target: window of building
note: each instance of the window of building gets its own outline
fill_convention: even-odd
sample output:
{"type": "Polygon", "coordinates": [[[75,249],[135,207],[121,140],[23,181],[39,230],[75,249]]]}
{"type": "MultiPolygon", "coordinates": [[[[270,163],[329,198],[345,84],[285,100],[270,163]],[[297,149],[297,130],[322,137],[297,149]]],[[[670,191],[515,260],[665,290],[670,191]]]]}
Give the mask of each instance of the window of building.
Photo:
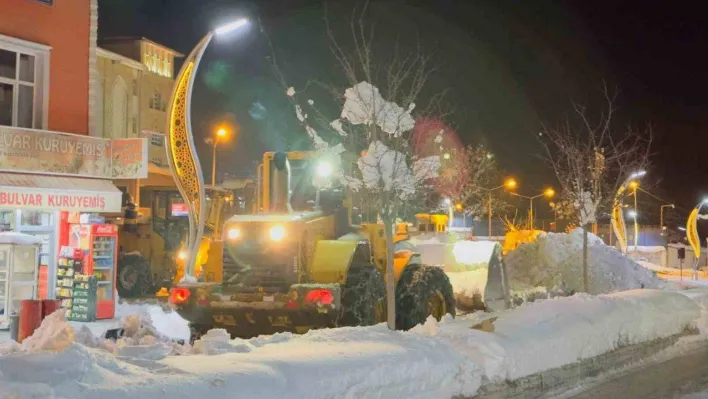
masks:
{"type": "Polygon", "coordinates": [[[5,36],[0,34],[0,125],[30,128],[43,128],[45,123],[45,103],[46,91],[44,82],[48,77],[48,66],[49,47],[5,36]]]}
{"type": "Polygon", "coordinates": [[[155,91],[149,102],[149,107],[152,109],[160,111],[165,111],[166,109],[166,102],[164,98],[163,99],[162,94],[157,91],[155,91]]]}
{"type": "Polygon", "coordinates": [[[172,64],[170,52],[145,42],[144,47],[143,63],[145,64],[149,71],[165,77],[172,78],[172,64]]]}
{"type": "Polygon", "coordinates": [[[151,134],[151,136],[150,141],[151,145],[160,147],[164,146],[164,136],[160,134],[151,134]]]}

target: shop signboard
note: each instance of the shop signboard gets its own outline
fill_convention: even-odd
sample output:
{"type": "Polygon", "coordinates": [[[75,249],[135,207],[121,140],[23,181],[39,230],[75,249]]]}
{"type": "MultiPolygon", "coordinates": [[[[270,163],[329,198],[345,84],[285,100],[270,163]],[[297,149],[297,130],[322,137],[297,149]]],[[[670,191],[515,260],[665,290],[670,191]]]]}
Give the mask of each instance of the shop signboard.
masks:
{"type": "Polygon", "coordinates": [[[74,212],[100,213],[107,212],[119,212],[121,208],[121,203],[122,197],[119,192],[114,193],[106,192],[96,192],[90,191],[84,192],[80,192],[49,190],[42,188],[20,187],[0,187],[0,208],[19,208],[26,209],[59,210],[74,212]]]}
{"type": "Polygon", "coordinates": [[[145,139],[141,138],[114,140],[50,131],[0,126],[0,171],[8,171],[22,173],[49,174],[109,179],[131,179],[147,177],[147,144],[145,139]]]}
{"type": "Polygon", "coordinates": [[[172,203],[171,206],[171,216],[176,217],[180,217],[187,216],[188,214],[188,209],[187,204],[183,203],[172,203]]]}
{"type": "Polygon", "coordinates": [[[111,141],[112,169],[112,179],[148,178],[148,164],[147,160],[148,148],[147,140],[142,138],[133,138],[129,139],[116,139],[111,141]]]}

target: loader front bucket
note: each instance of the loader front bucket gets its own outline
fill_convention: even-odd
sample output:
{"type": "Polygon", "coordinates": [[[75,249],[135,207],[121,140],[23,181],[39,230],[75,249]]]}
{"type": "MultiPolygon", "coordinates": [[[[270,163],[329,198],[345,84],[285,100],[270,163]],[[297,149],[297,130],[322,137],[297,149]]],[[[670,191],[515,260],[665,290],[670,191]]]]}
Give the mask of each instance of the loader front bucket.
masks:
{"type": "Polygon", "coordinates": [[[488,310],[494,311],[506,309],[510,306],[510,294],[508,277],[502,254],[502,245],[495,241],[476,241],[451,239],[438,234],[438,238],[426,237],[415,241],[415,251],[420,253],[423,264],[432,265],[440,265],[445,271],[453,287],[458,308],[463,311],[488,310]]]}

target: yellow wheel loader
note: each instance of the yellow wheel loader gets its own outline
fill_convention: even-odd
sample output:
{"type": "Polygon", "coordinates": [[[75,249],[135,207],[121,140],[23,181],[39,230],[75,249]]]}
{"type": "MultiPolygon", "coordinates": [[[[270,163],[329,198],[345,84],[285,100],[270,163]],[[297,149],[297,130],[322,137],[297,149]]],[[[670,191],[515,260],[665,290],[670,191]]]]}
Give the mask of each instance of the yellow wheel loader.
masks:
{"type": "MultiPolygon", "coordinates": [[[[301,333],[313,328],[368,325],[386,321],[385,265],[387,253],[396,249],[386,247],[383,224],[350,225],[351,208],[343,190],[336,188],[320,190],[313,185],[314,173],[331,169],[318,167],[314,154],[305,152],[270,153],[264,155],[259,171],[259,214],[231,216],[224,225],[223,282],[182,283],[170,290],[170,304],[190,323],[194,339],[212,328],[225,328],[233,337],[248,337],[285,331],[301,333]]],[[[446,314],[455,314],[455,303],[451,285],[442,268],[422,264],[420,256],[411,250],[401,249],[394,253],[396,312],[396,328],[407,329],[425,321],[431,315],[439,319],[446,314]]],[[[407,240],[405,231],[397,231],[397,245],[407,240]]]]}
{"type": "MultiPolygon", "coordinates": [[[[168,293],[167,289],[180,280],[184,274],[184,262],[187,256],[182,249],[188,224],[183,201],[176,189],[147,189],[142,195],[145,201],[150,204],[150,208],[136,208],[130,205],[126,209],[120,221],[119,239],[120,251],[117,270],[117,288],[119,296],[123,298],[137,298],[152,297],[156,294],[163,299],[167,299],[168,293]]],[[[206,281],[221,281],[221,253],[223,246],[221,239],[221,228],[232,201],[232,194],[226,190],[209,189],[209,216],[197,260],[197,276],[206,281]]]]}

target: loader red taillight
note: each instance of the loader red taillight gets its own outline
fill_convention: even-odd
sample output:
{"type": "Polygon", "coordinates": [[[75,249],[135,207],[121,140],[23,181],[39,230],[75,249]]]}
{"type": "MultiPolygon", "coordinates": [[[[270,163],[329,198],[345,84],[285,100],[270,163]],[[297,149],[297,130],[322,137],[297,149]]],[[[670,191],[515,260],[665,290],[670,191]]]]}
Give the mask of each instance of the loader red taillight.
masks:
{"type": "Polygon", "coordinates": [[[170,295],[170,302],[174,304],[182,304],[186,302],[189,298],[191,294],[189,289],[181,287],[171,288],[170,295]]]}
{"type": "Polygon", "coordinates": [[[315,304],[320,303],[323,305],[331,305],[334,301],[334,297],[330,290],[322,289],[316,289],[308,292],[305,298],[305,303],[315,304]]]}

